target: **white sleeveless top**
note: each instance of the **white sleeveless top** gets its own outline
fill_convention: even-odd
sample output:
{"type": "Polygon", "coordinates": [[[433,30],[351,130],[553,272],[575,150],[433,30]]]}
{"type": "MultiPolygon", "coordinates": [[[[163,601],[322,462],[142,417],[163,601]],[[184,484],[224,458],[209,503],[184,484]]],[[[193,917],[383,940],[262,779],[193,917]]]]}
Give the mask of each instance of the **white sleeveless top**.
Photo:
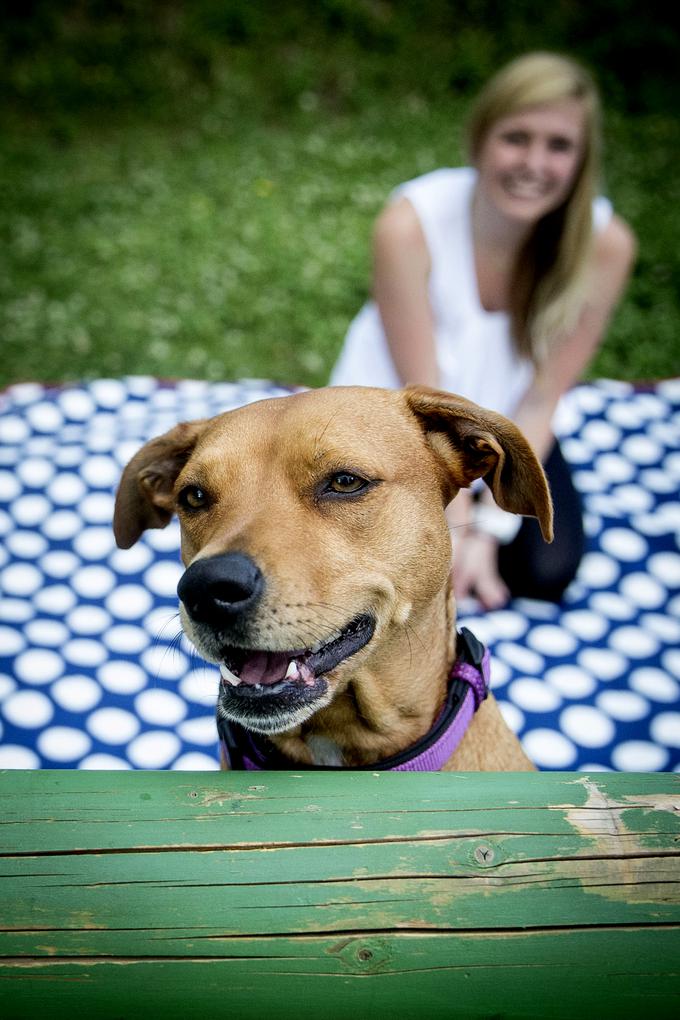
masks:
{"type": "MultiPolygon", "coordinates": [[[[421,224],[430,256],[429,296],[434,318],[436,354],[441,387],[511,417],[533,378],[533,367],[529,359],[518,357],[511,339],[510,316],[505,312],[488,312],[481,305],[475,268],[471,218],[472,198],[477,174],[473,168],[443,168],[424,175],[402,185],[393,192],[393,198],[406,197],[412,203],[421,224]]],[[[330,380],[330,385],[366,385],[395,388],[402,385],[391,357],[377,305],[370,300],[352,322],[330,380]]],[[[602,230],[611,219],[612,207],[606,198],[596,198],[593,208],[594,229],[602,230]]]]}

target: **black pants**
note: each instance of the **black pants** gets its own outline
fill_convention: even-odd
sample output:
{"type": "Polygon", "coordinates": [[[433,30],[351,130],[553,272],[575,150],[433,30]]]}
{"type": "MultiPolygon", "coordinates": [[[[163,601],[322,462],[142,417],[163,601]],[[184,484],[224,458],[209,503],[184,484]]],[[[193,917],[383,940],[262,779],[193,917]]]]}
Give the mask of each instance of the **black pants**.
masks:
{"type": "Polygon", "coordinates": [[[556,440],[544,465],[554,503],[554,540],[552,544],[544,543],[538,523],[534,518],[525,518],[517,535],[512,542],[499,548],[499,572],[514,597],[523,597],[558,602],[569,583],[573,580],[584,552],[585,540],[583,525],[581,499],[574,486],[570,469],[561,452],[556,440]]]}

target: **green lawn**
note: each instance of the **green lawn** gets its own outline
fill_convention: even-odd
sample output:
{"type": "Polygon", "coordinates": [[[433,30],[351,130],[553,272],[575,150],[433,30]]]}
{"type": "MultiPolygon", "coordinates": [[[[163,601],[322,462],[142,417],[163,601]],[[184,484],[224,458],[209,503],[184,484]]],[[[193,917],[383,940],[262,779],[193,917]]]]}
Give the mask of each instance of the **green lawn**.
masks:
{"type": "MultiPolygon", "coordinates": [[[[395,184],[438,166],[456,164],[462,159],[460,136],[464,105],[460,98],[427,102],[415,94],[395,101],[387,90],[353,112],[335,112],[313,93],[303,93],[289,109],[265,116],[249,96],[227,91],[175,118],[128,114],[111,126],[88,117],[70,120],[66,133],[14,122],[0,154],[0,341],[0,385],[22,380],[56,381],[128,374],[225,379],[253,376],[314,385],[325,382],[350,320],[368,294],[372,220],[395,184]]],[[[616,115],[607,119],[607,192],[639,236],[640,256],[633,282],[589,374],[636,380],[654,379],[680,373],[680,259],[677,233],[680,181],[676,166],[680,135],[677,119],[669,115],[616,115]]]]}

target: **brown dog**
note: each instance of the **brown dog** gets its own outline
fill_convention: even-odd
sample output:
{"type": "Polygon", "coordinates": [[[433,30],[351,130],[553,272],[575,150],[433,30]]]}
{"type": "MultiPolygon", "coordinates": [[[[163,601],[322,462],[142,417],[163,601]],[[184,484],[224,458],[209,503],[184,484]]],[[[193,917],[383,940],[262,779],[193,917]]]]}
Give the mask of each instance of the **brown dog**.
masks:
{"type": "MultiPolygon", "coordinates": [[[[502,509],[538,517],[545,539],[552,538],[552,507],[543,471],[523,436],[511,422],[458,396],[414,386],[401,391],[340,386],[266,400],[209,419],[182,424],[144,446],[125,468],[116,500],[114,528],[119,547],[131,547],[146,528],[165,527],[176,511],[180,521],[185,572],[178,587],[183,628],[203,657],[221,666],[218,720],[266,737],[266,743],[290,765],[380,767],[431,732],[447,698],[447,679],[456,656],[455,608],[450,588],[451,540],[443,510],[461,489],[482,476],[502,509]]],[[[457,748],[440,766],[448,770],[519,770],[532,767],[491,696],[481,704],[457,748]]]]}

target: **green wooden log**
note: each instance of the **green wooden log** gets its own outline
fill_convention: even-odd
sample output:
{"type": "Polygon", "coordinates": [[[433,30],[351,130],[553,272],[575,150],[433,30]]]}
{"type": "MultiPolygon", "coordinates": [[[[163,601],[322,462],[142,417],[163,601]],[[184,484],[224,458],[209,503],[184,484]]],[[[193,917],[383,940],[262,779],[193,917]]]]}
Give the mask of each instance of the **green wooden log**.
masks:
{"type": "Polygon", "coordinates": [[[230,1017],[234,1020],[405,1018],[660,1018],[680,1016],[680,776],[667,774],[572,774],[219,773],[39,771],[0,773],[0,1016],[5,1020],[81,1015],[108,1020],[230,1017]]]}

